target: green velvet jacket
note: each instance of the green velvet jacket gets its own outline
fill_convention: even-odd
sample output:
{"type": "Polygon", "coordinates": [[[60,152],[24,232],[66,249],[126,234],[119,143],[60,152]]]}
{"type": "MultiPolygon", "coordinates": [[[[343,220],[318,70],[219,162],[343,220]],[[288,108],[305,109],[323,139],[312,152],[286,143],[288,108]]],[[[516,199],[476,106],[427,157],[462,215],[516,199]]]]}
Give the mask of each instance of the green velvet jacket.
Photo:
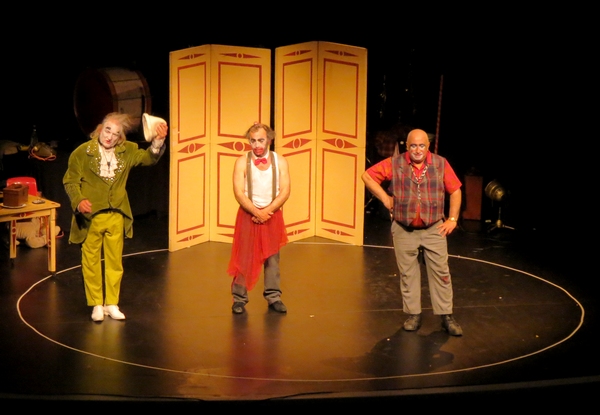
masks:
{"type": "Polygon", "coordinates": [[[100,167],[101,157],[98,140],[92,139],[78,147],[72,152],[69,158],[67,170],[63,178],[63,184],[70,201],[73,214],[69,239],[69,243],[84,243],[93,216],[103,210],[117,210],[124,215],[124,229],[125,237],[129,238],[133,237],[133,217],[126,189],[126,185],[130,170],[137,166],[150,166],[156,164],[164,152],[165,145],[157,155],[153,153],[150,146],[146,149],[140,149],[136,143],[126,141],[115,148],[115,159],[117,163],[114,178],[104,178],[100,176],[100,167]],[[80,202],[87,198],[92,204],[92,213],[82,214],[77,209],[80,202]]]}

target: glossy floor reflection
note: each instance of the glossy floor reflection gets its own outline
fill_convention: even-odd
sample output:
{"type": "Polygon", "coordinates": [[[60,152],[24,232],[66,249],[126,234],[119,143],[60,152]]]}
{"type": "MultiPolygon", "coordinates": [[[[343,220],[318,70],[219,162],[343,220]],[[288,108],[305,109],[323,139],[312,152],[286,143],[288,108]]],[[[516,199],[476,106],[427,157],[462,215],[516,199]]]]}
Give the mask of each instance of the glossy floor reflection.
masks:
{"type": "Polygon", "coordinates": [[[364,247],[343,245],[316,236],[284,246],[281,255],[283,299],[290,311],[284,316],[268,310],[259,284],[251,294],[245,315],[232,315],[226,267],[231,245],[211,242],[172,253],[166,249],[167,219],[150,215],[136,219],[134,238],[127,241],[121,308],[128,320],[93,323],[84,299],[78,248],[59,239],[58,273],[51,275],[44,269],[46,250],[21,248],[13,264],[4,259],[0,284],[2,329],[0,366],[3,374],[0,397],[19,401],[104,402],[235,404],[239,402],[356,405],[356,400],[387,399],[416,400],[426,396],[429,402],[444,402],[464,396],[487,396],[500,400],[520,393],[532,399],[540,394],[558,400],[566,389],[570,397],[598,387],[599,370],[593,359],[593,334],[598,326],[596,302],[586,282],[567,274],[564,264],[530,235],[498,232],[488,233],[477,223],[465,223],[449,240],[455,295],[455,316],[466,333],[461,337],[450,337],[441,329],[439,317],[432,315],[424,278],[424,323],[418,333],[405,333],[397,272],[386,222],[376,216],[367,217],[364,247]]]}

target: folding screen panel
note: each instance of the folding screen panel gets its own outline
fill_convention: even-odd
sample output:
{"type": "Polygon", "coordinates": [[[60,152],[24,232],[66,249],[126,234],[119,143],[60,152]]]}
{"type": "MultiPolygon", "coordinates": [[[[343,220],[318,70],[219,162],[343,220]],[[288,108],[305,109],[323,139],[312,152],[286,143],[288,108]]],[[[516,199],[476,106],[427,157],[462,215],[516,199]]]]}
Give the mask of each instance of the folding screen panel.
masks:
{"type": "Polygon", "coordinates": [[[210,137],[210,46],[200,46],[170,53],[170,118],[169,122],[170,166],[169,219],[169,250],[173,251],[209,240],[209,217],[208,200],[210,155],[209,151],[210,137]]]}
{"type": "Polygon", "coordinates": [[[367,51],[363,48],[324,42],[319,42],[319,76],[318,83],[319,115],[317,119],[317,177],[316,200],[317,212],[316,235],[356,245],[363,245],[364,221],[364,184],[360,178],[365,166],[366,142],[366,97],[367,51]]]}
{"type": "Polygon", "coordinates": [[[317,131],[317,98],[318,42],[312,42],[276,48],[275,94],[275,109],[276,151],[286,157],[290,168],[291,190],[290,197],[283,209],[289,240],[293,241],[315,235],[315,194],[317,131]]]}
{"type": "Polygon", "coordinates": [[[232,175],[235,159],[249,149],[243,134],[254,121],[269,123],[271,79],[271,52],[267,49],[214,45],[204,45],[170,53],[170,148],[171,154],[169,250],[173,251],[209,240],[231,242],[238,205],[233,195],[232,175]]]}
{"type": "Polygon", "coordinates": [[[235,160],[251,148],[244,136],[245,131],[255,122],[270,124],[271,52],[267,49],[212,45],[211,50],[211,141],[210,158],[211,162],[210,199],[210,241],[232,242],[236,214],[239,206],[234,197],[232,179],[235,160]]]}
{"type": "Polygon", "coordinates": [[[277,145],[278,151],[290,158],[290,174],[292,181],[292,196],[283,211],[291,240],[315,235],[356,245],[363,245],[364,207],[364,185],[360,179],[365,164],[366,130],[366,87],[367,49],[326,42],[311,42],[278,48],[276,52],[276,115],[275,124],[281,138],[277,145]]]}

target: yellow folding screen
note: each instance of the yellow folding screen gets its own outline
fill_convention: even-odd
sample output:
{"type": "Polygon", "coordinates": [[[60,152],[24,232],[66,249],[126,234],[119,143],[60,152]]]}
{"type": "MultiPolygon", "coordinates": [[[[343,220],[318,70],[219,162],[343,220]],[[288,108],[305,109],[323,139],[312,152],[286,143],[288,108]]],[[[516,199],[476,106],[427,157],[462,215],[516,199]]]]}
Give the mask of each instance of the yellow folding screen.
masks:
{"type": "MultiPolygon", "coordinates": [[[[291,241],[313,236],[318,236],[358,245],[363,243],[364,186],[359,179],[365,164],[366,110],[366,49],[326,42],[310,42],[277,48],[274,77],[275,89],[274,127],[276,132],[276,151],[286,157],[289,163],[292,189],[290,198],[284,207],[284,216],[291,241]]],[[[170,56],[170,191],[169,250],[173,251],[207,241],[232,242],[233,227],[238,206],[233,195],[232,175],[235,159],[250,149],[242,134],[255,121],[271,124],[271,53],[269,49],[216,45],[205,45],[172,52],[170,56]]]]}

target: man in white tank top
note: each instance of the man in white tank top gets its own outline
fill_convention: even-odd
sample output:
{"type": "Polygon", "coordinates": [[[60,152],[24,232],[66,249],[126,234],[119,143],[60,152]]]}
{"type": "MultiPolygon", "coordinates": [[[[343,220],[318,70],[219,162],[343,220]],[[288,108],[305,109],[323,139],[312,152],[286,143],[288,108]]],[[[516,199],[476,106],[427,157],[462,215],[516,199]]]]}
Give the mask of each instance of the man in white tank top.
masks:
{"type": "Polygon", "coordinates": [[[240,206],[237,215],[231,256],[227,272],[233,277],[231,291],[233,299],[232,312],[236,314],[245,313],[245,305],[249,302],[248,293],[256,284],[264,268],[264,287],[263,296],[267,300],[269,309],[284,314],[288,310],[281,300],[279,257],[280,248],[288,242],[281,206],[289,199],[290,189],[290,179],[288,165],[284,157],[269,150],[275,134],[269,126],[256,122],[247,130],[246,135],[252,150],[237,159],[234,168],[233,179],[234,195],[240,206]]]}

